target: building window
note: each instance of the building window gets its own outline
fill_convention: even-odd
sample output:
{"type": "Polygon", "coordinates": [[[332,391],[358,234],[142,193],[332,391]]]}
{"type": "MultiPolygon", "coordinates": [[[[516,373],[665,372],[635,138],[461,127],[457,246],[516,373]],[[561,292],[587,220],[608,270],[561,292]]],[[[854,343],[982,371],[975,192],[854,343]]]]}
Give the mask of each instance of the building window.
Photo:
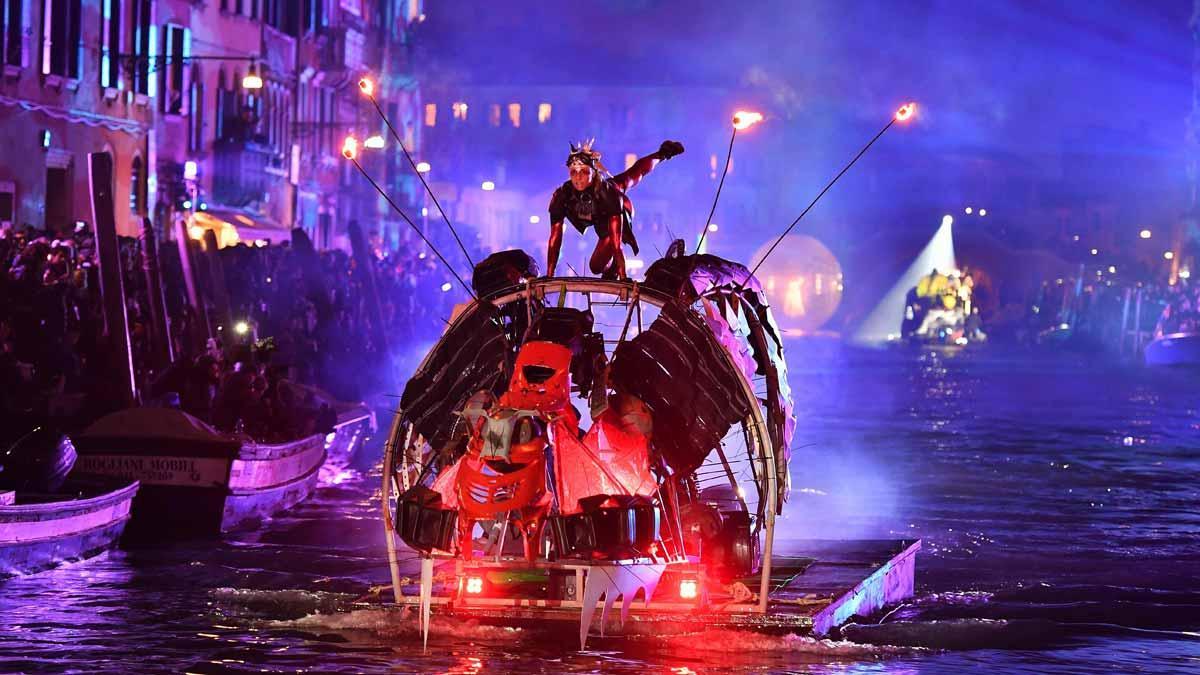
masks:
{"type": "Polygon", "coordinates": [[[119,55],[121,51],[121,0],[102,0],[101,9],[101,26],[100,83],[102,87],[115,89],[120,87],[120,72],[119,55]]]}
{"type": "Polygon", "coordinates": [[[521,105],[518,103],[510,103],[507,107],[509,120],[514,128],[520,128],[521,112],[521,105]]]}
{"type": "Polygon", "coordinates": [[[437,118],[437,105],[434,103],[429,103],[424,105],[424,125],[428,127],[432,127],[436,126],[437,118]]]}
{"type": "Polygon", "coordinates": [[[550,121],[552,112],[552,107],[550,103],[540,103],[538,107],[538,120],[539,124],[544,124],[550,121]]]}
{"type": "Polygon", "coordinates": [[[23,27],[22,0],[0,0],[0,63],[20,67],[23,63],[23,53],[22,37],[23,27]]]}
{"type": "Polygon", "coordinates": [[[303,0],[303,31],[315,33],[320,31],[326,24],[325,0],[303,0]]]}
{"type": "Polygon", "coordinates": [[[355,69],[363,66],[364,60],[364,53],[366,42],[366,38],[364,34],[349,28],[345,30],[344,39],[344,64],[347,69],[355,69]]]}
{"type": "Polygon", "coordinates": [[[452,112],[454,120],[466,121],[468,113],[468,105],[464,102],[456,102],[452,104],[452,112]]]}
{"type": "Polygon", "coordinates": [[[224,137],[224,130],[225,126],[224,122],[225,100],[227,95],[226,90],[226,78],[224,69],[220,69],[218,73],[216,94],[215,99],[215,128],[214,139],[220,139],[224,137]]]}
{"type": "Polygon", "coordinates": [[[189,130],[189,150],[195,153],[203,150],[204,98],[204,86],[200,74],[200,69],[193,65],[191,89],[189,99],[189,112],[188,116],[189,130]]]}
{"type": "Polygon", "coordinates": [[[130,180],[130,208],[132,213],[140,215],[144,215],[145,193],[144,185],[145,183],[145,171],[141,157],[135,157],[132,162],[130,180]]]}
{"type": "Polygon", "coordinates": [[[80,34],[81,0],[43,0],[42,71],[44,75],[56,75],[75,79],[79,78],[80,54],[81,49],[80,34]]]}
{"type": "Polygon", "coordinates": [[[501,115],[501,108],[499,104],[490,104],[488,118],[490,126],[497,127],[500,125],[501,115]]]}
{"type": "Polygon", "coordinates": [[[163,57],[158,69],[161,71],[162,83],[161,111],[167,114],[181,115],[185,109],[185,71],[186,61],[190,56],[190,30],[180,26],[168,24],[164,27],[163,44],[163,57]]]}
{"type": "Polygon", "coordinates": [[[135,93],[153,97],[155,90],[152,63],[154,59],[155,42],[154,38],[155,28],[151,22],[152,12],[152,0],[133,0],[131,18],[132,34],[132,48],[134,63],[132,71],[132,89],[135,93]]]}

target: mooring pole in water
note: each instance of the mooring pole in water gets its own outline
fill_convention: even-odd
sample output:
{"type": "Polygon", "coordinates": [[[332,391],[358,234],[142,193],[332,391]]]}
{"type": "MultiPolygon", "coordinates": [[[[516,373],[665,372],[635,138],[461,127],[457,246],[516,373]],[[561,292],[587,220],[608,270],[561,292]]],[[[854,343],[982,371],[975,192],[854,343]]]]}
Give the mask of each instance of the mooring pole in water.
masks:
{"type": "MultiPolygon", "coordinates": [[[[393,486],[396,448],[396,440],[400,427],[401,415],[397,414],[393,418],[391,429],[384,449],[383,480],[381,492],[381,501],[389,567],[392,584],[394,603],[399,604],[402,598],[401,583],[398,566],[398,560],[395,537],[395,525],[391,508],[391,494],[393,486]]],[[[404,466],[405,476],[408,468],[404,466]]],[[[408,486],[403,485],[405,492],[408,486]]],[[[402,451],[406,451],[407,443],[402,451]]]]}
{"type": "Polygon", "coordinates": [[[120,252],[115,223],[115,209],[113,189],[113,158],[109,152],[89,153],[89,177],[97,259],[100,269],[100,284],[105,332],[112,350],[110,354],[122,372],[118,389],[119,407],[132,407],[137,400],[137,388],[129,338],[120,252]]]}
{"type": "Polygon", "coordinates": [[[148,308],[153,328],[151,344],[156,369],[162,370],[174,360],[162,285],[158,255],[157,241],[152,222],[149,218],[143,218],[143,225],[141,235],[143,271],[145,275],[147,292],[149,297],[148,308]]]}
{"type": "MultiPolygon", "coordinates": [[[[366,293],[367,309],[371,324],[374,330],[374,337],[378,348],[382,350],[390,362],[390,352],[387,339],[387,331],[383,323],[383,317],[374,274],[374,260],[369,251],[361,228],[357,221],[350,221],[348,228],[353,255],[356,262],[357,273],[366,293]]],[[[394,373],[389,373],[389,381],[394,373]]]]}
{"type": "Polygon", "coordinates": [[[174,226],[176,243],[178,248],[181,270],[185,285],[187,300],[194,313],[191,332],[193,355],[204,351],[207,339],[212,337],[207,311],[198,283],[198,269],[196,243],[189,235],[186,219],[180,217],[175,220],[174,226]]]}
{"type": "Polygon", "coordinates": [[[204,233],[204,241],[205,255],[210,275],[211,288],[219,325],[223,325],[226,338],[222,341],[227,345],[232,338],[227,335],[233,330],[231,308],[222,263],[218,255],[218,246],[215,231],[207,228],[204,233]]]}
{"type": "Polygon", "coordinates": [[[1142,311],[1143,289],[1139,288],[1137,292],[1136,299],[1134,326],[1135,335],[1134,336],[1134,354],[1142,352],[1142,332],[1141,328],[1142,324],[1141,317],[1142,311]]]}
{"type": "Polygon", "coordinates": [[[1126,287],[1124,296],[1122,316],[1120,332],[1118,337],[1119,343],[1119,354],[1123,355],[1128,331],[1128,323],[1132,289],[1126,287]]]}

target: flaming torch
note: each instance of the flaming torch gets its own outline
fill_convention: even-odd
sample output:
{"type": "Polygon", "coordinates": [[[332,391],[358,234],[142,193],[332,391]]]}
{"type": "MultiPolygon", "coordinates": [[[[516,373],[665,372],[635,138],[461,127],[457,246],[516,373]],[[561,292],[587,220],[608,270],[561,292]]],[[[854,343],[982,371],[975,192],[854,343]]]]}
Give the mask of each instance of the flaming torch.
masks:
{"type": "Polygon", "coordinates": [[[764,119],[761,113],[750,111],[739,110],[732,116],[732,129],[731,138],[724,167],[709,215],[702,227],[702,233],[697,244],[696,253],[700,253],[703,247],[719,198],[723,184],[731,163],[732,150],[738,131],[747,129],[764,119]]]}

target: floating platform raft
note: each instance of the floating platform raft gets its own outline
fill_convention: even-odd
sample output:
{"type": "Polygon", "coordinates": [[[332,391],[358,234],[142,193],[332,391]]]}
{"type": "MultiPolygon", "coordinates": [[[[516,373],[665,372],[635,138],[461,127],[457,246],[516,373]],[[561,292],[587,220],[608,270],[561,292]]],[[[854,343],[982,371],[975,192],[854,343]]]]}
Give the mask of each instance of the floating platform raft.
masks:
{"type": "MultiPolygon", "coordinates": [[[[700,628],[740,628],[765,632],[826,635],[854,617],[868,617],[913,596],[916,556],[921,547],[920,540],[815,540],[785,542],[790,555],[773,557],[771,589],[764,612],[758,598],[700,594],[695,601],[682,601],[670,586],[693,570],[668,570],[648,606],[639,595],[630,607],[624,626],[619,626],[621,600],[616,600],[615,610],[604,624],[604,612],[596,611],[590,629],[603,634],[645,635],[692,632],[700,628]]],[[[489,558],[467,562],[448,560],[441,563],[440,583],[435,584],[431,610],[433,615],[477,620],[489,624],[534,628],[579,626],[585,602],[586,575],[603,565],[584,562],[526,563],[523,559],[489,558]],[[490,573],[505,572],[530,578],[540,573],[574,576],[575,589],[560,600],[514,597],[490,591],[478,596],[460,591],[469,577],[490,573]]],[[[419,588],[415,581],[405,587],[401,605],[420,606],[419,588]]]]}

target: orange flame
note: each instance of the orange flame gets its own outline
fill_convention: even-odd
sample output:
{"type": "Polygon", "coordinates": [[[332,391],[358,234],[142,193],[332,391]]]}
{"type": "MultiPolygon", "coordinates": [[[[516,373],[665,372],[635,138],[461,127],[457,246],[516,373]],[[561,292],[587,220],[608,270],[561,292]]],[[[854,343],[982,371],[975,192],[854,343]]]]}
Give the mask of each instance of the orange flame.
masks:
{"type": "Polygon", "coordinates": [[[344,141],[342,148],[342,153],[345,158],[353,160],[357,157],[359,150],[359,142],[352,136],[347,136],[344,141]]]}
{"type": "Polygon", "coordinates": [[[915,102],[911,102],[904,105],[895,112],[895,120],[902,122],[906,121],[915,115],[917,105],[915,102]]]}
{"type": "Polygon", "coordinates": [[[763,114],[751,111],[739,111],[734,114],[732,121],[734,128],[738,130],[743,130],[763,120],[763,114]]]}
{"type": "Polygon", "coordinates": [[[359,80],[358,85],[363,94],[369,97],[373,96],[375,89],[375,83],[368,77],[364,77],[359,80]]]}

